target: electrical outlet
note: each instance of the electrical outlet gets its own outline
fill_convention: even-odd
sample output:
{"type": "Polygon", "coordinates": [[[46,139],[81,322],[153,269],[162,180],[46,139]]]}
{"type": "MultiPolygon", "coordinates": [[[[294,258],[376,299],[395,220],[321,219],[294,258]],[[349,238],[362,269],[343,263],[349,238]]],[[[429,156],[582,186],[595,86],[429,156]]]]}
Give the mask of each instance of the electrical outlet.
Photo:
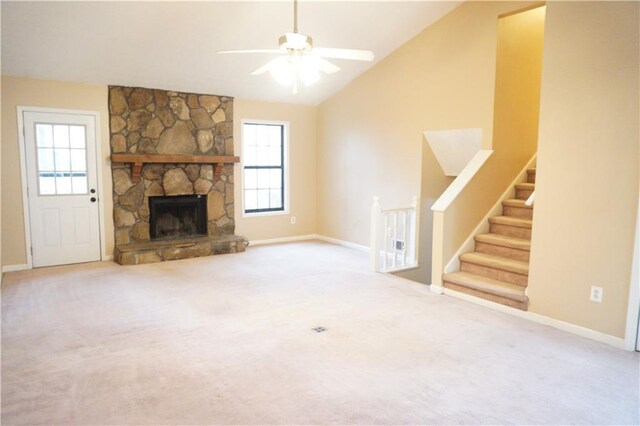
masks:
{"type": "Polygon", "coordinates": [[[295,224],[296,222],[296,218],[295,216],[291,216],[291,224],[295,224]]]}
{"type": "Polygon", "coordinates": [[[603,289],[600,287],[592,286],[591,289],[590,296],[590,300],[594,302],[601,303],[602,303],[603,295],[603,289]]]}

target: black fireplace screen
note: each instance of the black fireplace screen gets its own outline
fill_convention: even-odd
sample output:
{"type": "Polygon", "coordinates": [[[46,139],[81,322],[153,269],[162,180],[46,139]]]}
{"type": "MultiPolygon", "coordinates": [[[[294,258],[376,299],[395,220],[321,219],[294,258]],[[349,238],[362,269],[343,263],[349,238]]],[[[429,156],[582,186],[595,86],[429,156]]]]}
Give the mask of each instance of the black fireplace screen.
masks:
{"type": "Polygon", "coordinates": [[[149,197],[150,219],[150,236],[152,240],[158,239],[205,235],[207,234],[207,204],[205,195],[189,195],[187,196],[161,196],[149,197]]]}

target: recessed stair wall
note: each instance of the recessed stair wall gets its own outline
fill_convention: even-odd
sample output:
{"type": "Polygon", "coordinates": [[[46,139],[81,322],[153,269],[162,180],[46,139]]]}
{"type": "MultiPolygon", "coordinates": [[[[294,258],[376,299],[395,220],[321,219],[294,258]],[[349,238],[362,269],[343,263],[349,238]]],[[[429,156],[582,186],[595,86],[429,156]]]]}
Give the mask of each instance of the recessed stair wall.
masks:
{"type": "Polygon", "coordinates": [[[445,288],[464,293],[522,310],[528,310],[528,300],[526,292],[528,281],[533,206],[526,205],[526,201],[535,189],[535,167],[527,170],[526,182],[515,184],[515,198],[502,200],[502,215],[489,218],[489,232],[475,235],[475,251],[459,255],[459,271],[443,274],[442,281],[445,288]]]}

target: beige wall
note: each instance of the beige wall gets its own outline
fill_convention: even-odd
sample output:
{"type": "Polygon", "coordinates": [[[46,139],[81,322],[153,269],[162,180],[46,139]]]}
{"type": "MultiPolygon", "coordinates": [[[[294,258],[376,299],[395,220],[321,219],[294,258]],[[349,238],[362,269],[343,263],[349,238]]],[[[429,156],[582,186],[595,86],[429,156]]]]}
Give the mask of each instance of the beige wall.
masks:
{"type": "Polygon", "coordinates": [[[24,235],[24,226],[16,107],[20,106],[43,107],[97,111],[100,116],[100,127],[97,134],[101,141],[100,165],[102,169],[103,190],[100,196],[106,229],[103,237],[106,243],[107,254],[112,255],[114,243],[112,209],[112,189],[109,156],[109,136],[106,86],[10,77],[2,76],[2,100],[1,166],[2,172],[1,201],[2,265],[20,265],[26,263],[26,247],[24,235]]]}
{"type": "MultiPolygon", "coordinates": [[[[320,234],[365,245],[369,245],[369,212],[372,196],[380,196],[383,206],[409,205],[412,196],[420,194],[422,199],[421,238],[420,247],[423,268],[406,275],[426,283],[430,278],[429,262],[431,247],[431,222],[430,207],[451,181],[443,172],[422,137],[423,130],[483,128],[483,147],[490,147],[493,139],[493,118],[498,18],[500,14],[525,7],[530,3],[508,2],[467,2],[457,8],[391,54],[336,95],[320,105],[318,117],[318,169],[322,178],[318,182],[318,229],[320,234]]],[[[470,232],[505,186],[497,183],[490,194],[472,198],[460,206],[460,216],[477,211],[475,222],[465,217],[470,232]]],[[[457,240],[464,241],[457,236],[470,233],[466,230],[456,234],[457,240]]],[[[493,183],[489,177],[484,183],[493,183]]]]}
{"type": "Polygon", "coordinates": [[[234,99],[234,116],[235,154],[241,156],[241,120],[266,120],[289,122],[289,187],[290,201],[288,214],[281,214],[261,216],[242,216],[241,167],[237,166],[235,170],[236,234],[245,236],[250,240],[261,240],[311,234],[316,234],[316,125],[317,107],[311,106],[262,102],[242,99],[234,99]],[[296,224],[291,223],[291,216],[296,216],[296,224]]]}
{"type": "Polygon", "coordinates": [[[549,2],[544,59],[537,182],[529,283],[530,311],[620,337],[624,336],[636,212],[638,204],[639,88],[639,4],[635,2],[549,2]],[[589,302],[589,292],[592,285],[604,288],[603,304],[589,302]]]}

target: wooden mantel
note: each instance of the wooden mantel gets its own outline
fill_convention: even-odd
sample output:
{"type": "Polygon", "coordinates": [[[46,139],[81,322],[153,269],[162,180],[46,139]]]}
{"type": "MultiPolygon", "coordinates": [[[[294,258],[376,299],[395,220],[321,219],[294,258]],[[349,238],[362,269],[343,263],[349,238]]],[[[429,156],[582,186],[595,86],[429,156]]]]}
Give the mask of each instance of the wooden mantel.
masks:
{"type": "Polygon", "coordinates": [[[236,163],[240,161],[239,157],[235,156],[218,156],[196,155],[176,155],[144,154],[111,154],[111,161],[114,163],[131,163],[132,179],[135,183],[140,180],[141,172],[143,165],[154,163],[167,164],[171,163],[175,164],[179,163],[192,164],[215,164],[214,171],[214,175],[217,179],[222,172],[223,164],[229,164],[236,163]]]}

